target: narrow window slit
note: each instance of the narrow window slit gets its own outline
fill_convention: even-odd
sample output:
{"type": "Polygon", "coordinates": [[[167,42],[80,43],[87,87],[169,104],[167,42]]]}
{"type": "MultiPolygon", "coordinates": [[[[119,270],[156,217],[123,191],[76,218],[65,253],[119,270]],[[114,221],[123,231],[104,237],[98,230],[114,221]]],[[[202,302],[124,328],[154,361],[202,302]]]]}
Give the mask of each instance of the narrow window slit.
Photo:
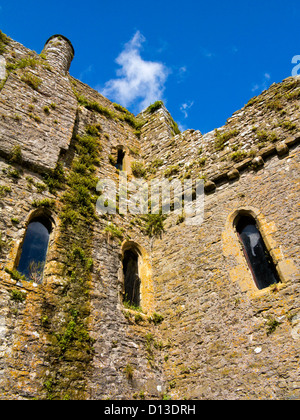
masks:
{"type": "Polygon", "coordinates": [[[123,171],[124,167],[125,152],[123,149],[118,149],[118,151],[116,167],[118,170],[123,171]]]}
{"type": "Polygon", "coordinates": [[[128,303],[131,306],[140,307],[141,302],[140,289],[140,285],[141,283],[139,275],[139,263],[138,265],[139,256],[135,250],[130,249],[130,250],[125,251],[123,261],[124,284],[125,294],[124,298],[124,302],[128,303]]]}
{"type": "Polygon", "coordinates": [[[243,250],[249,267],[253,276],[256,285],[259,290],[265,289],[273,284],[279,283],[280,281],[275,265],[269,252],[268,251],[261,234],[257,226],[255,219],[249,216],[241,216],[237,223],[236,228],[239,238],[243,246],[243,250]]]}

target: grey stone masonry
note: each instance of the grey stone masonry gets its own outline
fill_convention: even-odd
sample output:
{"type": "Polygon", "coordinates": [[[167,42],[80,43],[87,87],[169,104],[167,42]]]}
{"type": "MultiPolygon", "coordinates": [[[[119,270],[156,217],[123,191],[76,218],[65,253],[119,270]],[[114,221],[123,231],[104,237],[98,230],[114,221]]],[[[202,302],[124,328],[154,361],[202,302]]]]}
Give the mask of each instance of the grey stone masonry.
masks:
{"type": "Polygon", "coordinates": [[[72,89],[68,76],[64,74],[71,62],[72,48],[69,42],[64,39],[58,41],[56,37],[46,44],[46,48],[41,56],[29,51],[28,54],[22,54],[19,61],[9,68],[7,79],[0,93],[0,155],[9,156],[16,146],[21,149],[23,162],[41,172],[47,171],[56,167],[60,154],[68,149],[72,137],[77,111],[77,101],[72,89]],[[54,42],[60,42],[61,46],[53,47],[54,42]],[[56,56],[58,65],[54,67],[54,56],[56,56]]]}
{"type": "Polygon", "coordinates": [[[67,74],[70,68],[70,66],[75,54],[74,49],[70,41],[65,37],[61,35],[53,35],[46,43],[43,52],[45,54],[50,65],[57,70],[62,74],[67,74]]]}

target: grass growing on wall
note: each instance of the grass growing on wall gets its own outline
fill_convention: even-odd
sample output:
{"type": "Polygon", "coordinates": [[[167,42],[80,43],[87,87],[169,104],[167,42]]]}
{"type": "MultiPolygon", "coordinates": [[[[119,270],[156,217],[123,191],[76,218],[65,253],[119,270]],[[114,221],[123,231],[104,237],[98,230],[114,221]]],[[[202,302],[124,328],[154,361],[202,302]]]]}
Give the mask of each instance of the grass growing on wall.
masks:
{"type": "Polygon", "coordinates": [[[6,47],[9,42],[9,38],[1,31],[0,32],[0,55],[1,55],[6,51],[6,47]]]}
{"type": "Polygon", "coordinates": [[[64,286],[59,289],[54,306],[43,314],[43,318],[49,321],[44,324],[49,333],[51,344],[48,352],[51,369],[51,374],[45,379],[44,386],[48,399],[85,399],[85,387],[86,373],[93,356],[93,345],[94,341],[90,336],[88,330],[90,311],[90,290],[91,274],[94,267],[92,255],[93,227],[97,219],[96,212],[96,187],[97,181],[95,177],[96,167],[99,163],[99,152],[101,148],[98,134],[95,130],[94,135],[75,136],[75,157],[65,182],[65,191],[62,197],[62,208],[60,213],[61,225],[61,234],[58,240],[63,256],[63,282],[64,286]],[[60,313],[59,320],[54,314],[60,313]]]}
{"type": "Polygon", "coordinates": [[[77,99],[79,104],[83,106],[87,109],[95,112],[104,116],[109,119],[122,121],[126,122],[139,133],[141,128],[145,123],[145,122],[137,118],[131,113],[122,106],[117,104],[113,104],[115,110],[120,112],[118,113],[107,107],[102,106],[98,101],[92,101],[88,100],[85,96],[81,95],[76,91],[75,86],[73,86],[73,91],[77,99]]]}

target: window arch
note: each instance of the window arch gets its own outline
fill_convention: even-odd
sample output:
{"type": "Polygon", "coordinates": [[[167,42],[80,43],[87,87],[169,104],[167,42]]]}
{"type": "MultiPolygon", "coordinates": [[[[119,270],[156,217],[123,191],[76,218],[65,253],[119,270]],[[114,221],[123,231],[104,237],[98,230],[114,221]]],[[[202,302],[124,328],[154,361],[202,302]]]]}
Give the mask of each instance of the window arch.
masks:
{"type": "Polygon", "coordinates": [[[256,221],[252,216],[240,214],[236,220],[236,230],[241,243],[242,243],[244,253],[249,267],[256,285],[259,290],[265,289],[273,284],[279,283],[280,281],[277,271],[271,256],[267,249],[266,245],[258,228],[256,221]]]}
{"type": "Polygon", "coordinates": [[[120,268],[120,284],[122,285],[121,294],[121,300],[124,305],[128,304],[133,307],[141,307],[144,313],[150,313],[154,311],[154,293],[152,277],[151,261],[148,252],[140,245],[133,241],[125,241],[122,245],[122,265],[120,268]]]}
{"type": "Polygon", "coordinates": [[[137,251],[133,248],[124,251],[123,263],[124,285],[124,302],[125,302],[132,306],[140,307],[141,303],[140,288],[141,282],[139,272],[139,255],[137,251]]]}
{"type": "Polygon", "coordinates": [[[19,273],[25,276],[26,280],[35,282],[39,284],[42,283],[44,270],[52,227],[52,223],[49,217],[42,215],[31,218],[29,223],[26,232],[22,246],[17,269],[19,273]]]}

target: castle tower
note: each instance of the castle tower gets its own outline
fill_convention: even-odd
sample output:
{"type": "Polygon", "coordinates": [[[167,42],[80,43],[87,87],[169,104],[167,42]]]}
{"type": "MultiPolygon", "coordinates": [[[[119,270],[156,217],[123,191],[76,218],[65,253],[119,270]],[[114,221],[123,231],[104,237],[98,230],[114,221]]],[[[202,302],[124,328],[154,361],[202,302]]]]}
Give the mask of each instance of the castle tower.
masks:
{"type": "Polygon", "coordinates": [[[43,52],[45,54],[50,65],[62,74],[65,75],[69,71],[71,63],[74,57],[75,53],[74,49],[70,41],[65,37],[61,35],[52,35],[46,43],[43,52]]]}

